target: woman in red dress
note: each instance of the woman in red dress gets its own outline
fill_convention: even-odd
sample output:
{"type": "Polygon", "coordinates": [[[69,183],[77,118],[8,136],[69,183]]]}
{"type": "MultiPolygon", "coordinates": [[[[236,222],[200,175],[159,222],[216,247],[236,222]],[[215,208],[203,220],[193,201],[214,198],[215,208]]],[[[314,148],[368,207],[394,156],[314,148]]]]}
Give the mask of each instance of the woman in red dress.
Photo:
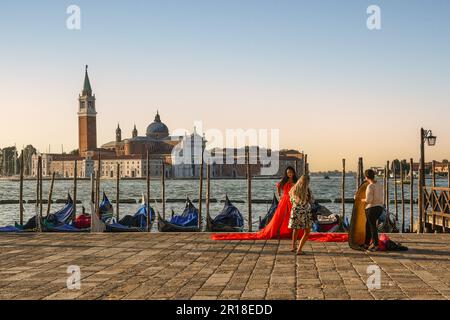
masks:
{"type": "MultiPolygon", "coordinates": [[[[290,239],[292,236],[292,230],[288,228],[292,207],[292,203],[289,194],[289,192],[298,179],[294,167],[287,167],[284,176],[277,185],[277,190],[280,200],[277,208],[269,224],[264,228],[258,232],[236,233],[218,233],[211,236],[212,240],[257,240],[280,239],[290,239]]],[[[330,242],[344,242],[348,241],[348,235],[345,233],[310,233],[307,239],[311,241],[330,242]]],[[[303,237],[303,231],[300,231],[296,237],[303,237]]]]}
{"type": "Polygon", "coordinates": [[[280,200],[276,210],[269,224],[264,228],[258,232],[250,233],[236,233],[214,234],[211,239],[218,240],[259,240],[283,238],[291,238],[291,231],[288,227],[292,205],[289,195],[289,191],[298,179],[294,168],[290,166],[285,169],[285,175],[277,185],[277,190],[280,200]]]}

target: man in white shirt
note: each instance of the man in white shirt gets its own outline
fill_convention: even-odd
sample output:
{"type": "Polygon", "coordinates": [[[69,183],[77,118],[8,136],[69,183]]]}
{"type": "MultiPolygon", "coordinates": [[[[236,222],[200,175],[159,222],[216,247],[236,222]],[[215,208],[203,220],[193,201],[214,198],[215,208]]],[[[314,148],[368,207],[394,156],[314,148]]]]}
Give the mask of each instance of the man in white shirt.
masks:
{"type": "Polygon", "coordinates": [[[365,171],[365,180],[369,182],[366,191],[366,198],[361,200],[366,203],[365,209],[366,217],[366,236],[365,243],[364,247],[368,250],[373,252],[378,251],[378,247],[379,241],[378,236],[377,221],[384,209],[384,204],[383,185],[375,180],[375,172],[370,169],[365,171]]]}

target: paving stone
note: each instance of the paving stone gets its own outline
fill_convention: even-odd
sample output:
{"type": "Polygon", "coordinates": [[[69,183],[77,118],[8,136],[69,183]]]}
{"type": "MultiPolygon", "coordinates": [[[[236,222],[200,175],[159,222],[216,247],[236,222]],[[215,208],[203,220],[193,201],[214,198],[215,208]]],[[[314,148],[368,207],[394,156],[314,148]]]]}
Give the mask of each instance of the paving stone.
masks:
{"type": "Polygon", "coordinates": [[[274,240],[264,241],[211,241],[209,233],[178,233],[132,234],[0,234],[0,299],[103,299],[107,300],[132,299],[296,299],[304,300],[319,299],[354,299],[358,300],[375,299],[419,299],[450,300],[450,234],[391,234],[391,238],[408,246],[410,250],[405,252],[381,252],[370,254],[351,250],[346,243],[329,243],[307,242],[305,250],[309,255],[299,257],[290,253],[290,242],[274,240]],[[66,268],[71,265],[78,265],[81,271],[81,290],[68,290],[65,284],[69,275],[66,268]],[[378,265],[381,272],[381,289],[369,289],[366,283],[371,275],[366,271],[369,265],[378,265]]]}

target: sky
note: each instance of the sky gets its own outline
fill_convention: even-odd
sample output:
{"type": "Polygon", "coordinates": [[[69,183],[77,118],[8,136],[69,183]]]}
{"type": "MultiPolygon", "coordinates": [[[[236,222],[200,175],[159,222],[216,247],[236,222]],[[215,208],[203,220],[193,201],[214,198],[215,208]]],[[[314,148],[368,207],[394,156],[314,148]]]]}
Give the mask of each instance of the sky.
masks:
{"type": "Polygon", "coordinates": [[[346,158],[349,170],[356,167],[358,157],[363,157],[367,166],[382,166],[387,160],[419,158],[419,128],[432,129],[437,138],[437,145],[426,149],[427,159],[441,160],[450,156],[450,1],[400,0],[392,1],[370,0],[328,1],[208,0],[122,1],[2,0],[0,4],[0,147],[32,144],[42,152],[78,149],[77,99],[83,85],[84,67],[87,63],[92,87],[96,96],[98,143],[102,144],[115,139],[115,129],[120,121],[123,137],[129,137],[135,123],[140,135],[153,120],[157,109],[171,132],[181,127],[192,131],[195,121],[201,121],[206,129],[279,129],[280,147],[305,150],[312,171],[341,169],[341,158],[346,158]],[[81,30],[67,29],[67,7],[77,5],[81,11],[81,30]],[[370,15],[366,10],[370,4],[380,7],[381,30],[368,30],[366,22],[370,15]]]}

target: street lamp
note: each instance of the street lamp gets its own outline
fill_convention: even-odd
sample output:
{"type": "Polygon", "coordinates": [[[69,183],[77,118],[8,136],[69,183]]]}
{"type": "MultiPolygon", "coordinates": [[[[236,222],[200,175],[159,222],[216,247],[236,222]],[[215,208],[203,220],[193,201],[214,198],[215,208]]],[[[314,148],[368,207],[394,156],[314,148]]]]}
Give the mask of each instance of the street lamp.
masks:
{"type": "Polygon", "coordinates": [[[425,218],[423,200],[423,189],[425,185],[425,140],[429,146],[434,146],[436,142],[436,136],[433,135],[431,130],[426,130],[421,128],[420,134],[421,134],[420,156],[419,177],[419,192],[418,196],[419,214],[419,220],[418,231],[419,233],[423,232],[423,227],[425,223],[425,218]]]}
{"type": "Polygon", "coordinates": [[[429,131],[425,131],[426,133],[426,137],[425,135],[427,142],[428,146],[434,146],[436,142],[436,136],[432,135],[432,134],[431,130],[427,130],[429,131]]]}

